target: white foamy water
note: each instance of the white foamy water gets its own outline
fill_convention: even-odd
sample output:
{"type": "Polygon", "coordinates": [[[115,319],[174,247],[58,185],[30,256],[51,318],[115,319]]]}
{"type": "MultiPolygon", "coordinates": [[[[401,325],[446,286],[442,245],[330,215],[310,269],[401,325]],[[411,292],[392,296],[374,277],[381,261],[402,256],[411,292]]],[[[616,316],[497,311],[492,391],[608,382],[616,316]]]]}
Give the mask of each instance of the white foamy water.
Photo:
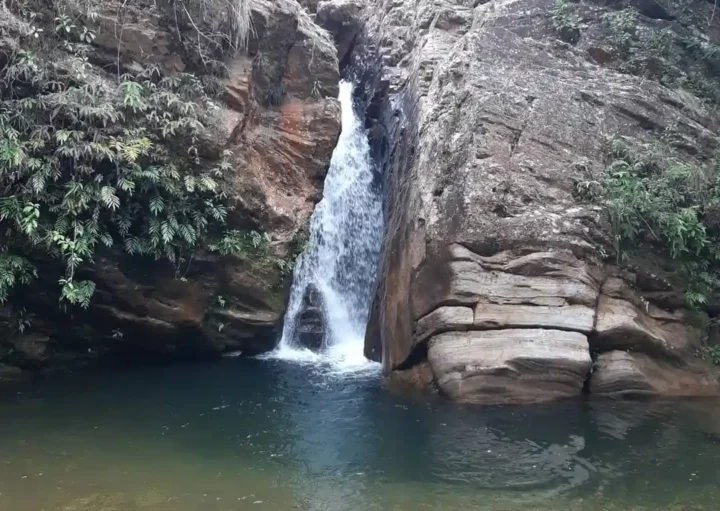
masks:
{"type": "Polygon", "coordinates": [[[371,297],[374,287],[383,228],[382,203],[379,190],[374,189],[370,148],[362,117],[355,113],[352,96],[353,83],[341,82],[339,98],[342,109],[342,129],[325,182],[323,198],[316,207],[311,220],[309,242],[296,267],[282,338],[278,347],[269,357],[313,364],[326,364],[338,372],[364,371],[377,368],[377,364],[368,361],[363,355],[364,337],[371,297]],[[304,294],[314,287],[321,300],[325,332],[321,350],[317,353],[299,345],[297,337],[304,294]]]}

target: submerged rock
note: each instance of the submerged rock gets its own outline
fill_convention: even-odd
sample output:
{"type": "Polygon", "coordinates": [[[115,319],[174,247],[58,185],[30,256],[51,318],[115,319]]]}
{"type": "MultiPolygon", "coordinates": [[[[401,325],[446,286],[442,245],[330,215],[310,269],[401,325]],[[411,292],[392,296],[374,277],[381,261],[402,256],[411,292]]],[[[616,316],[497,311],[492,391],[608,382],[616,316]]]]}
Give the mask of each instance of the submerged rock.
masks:
{"type": "Polygon", "coordinates": [[[434,377],[432,369],[428,362],[424,362],[413,366],[406,370],[397,370],[390,373],[385,381],[386,385],[392,390],[401,392],[410,391],[434,391],[436,388],[434,384],[434,377]]]}

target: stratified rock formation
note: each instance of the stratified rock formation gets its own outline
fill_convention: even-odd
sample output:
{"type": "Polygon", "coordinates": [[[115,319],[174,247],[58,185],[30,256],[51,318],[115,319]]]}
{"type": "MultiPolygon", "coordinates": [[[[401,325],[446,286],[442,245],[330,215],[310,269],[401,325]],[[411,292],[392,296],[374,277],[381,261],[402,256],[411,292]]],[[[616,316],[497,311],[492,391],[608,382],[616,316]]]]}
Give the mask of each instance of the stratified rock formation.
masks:
{"type": "Polygon", "coordinates": [[[438,385],[446,394],[457,400],[481,403],[510,401],[520,403],[572,396],[577,394],[592,363],[589,353],[587,337],[579,333],[545,329],[507,329],[501,330],[459,332],[447,332],[433,337],[428,348],[428,358],[438,385]]]}
{"type": "MultiPolygon", "coordinates": [[[[711,109],[690,94],[620,70],[612,54],[604,51],[608,35],[605,15],[639,2],[579,2],[578,37],[564,38],[551,19],[554,0],[366,1],[366,38],[375,42],[384,64],[383,79],[401,123],[386,122],[393,152],[386,170],[388,228],[381,261],[381,275],[366,338],[366,355],[382,360],[387,374],[429,361],[438,388],[455,399],[479,403],[530,402],[580,394],[591,367],[590,355],[598,359],[588,387],[592,393],[618,395],[704,395],[718,392],[717,380],[704,362],[696,358],[704,317],[684,310],[682,299],[648,261],[617,266],[613,235],[602,210],[578,200],[575,184],[601,175],[606,165],[608,136],[623,135],[649,142],[672,128],[677,136],[674,147],[686,160],[704,159],[717,150],[717,121],[711,109]]],[[[648,27],[685,30],[674,14],[652,19],[654,10],[641,8],[638,23],[648,27]]],[[[713,5],[697,1],[694,14],[709,20],[713,5]]],[[[717,42],[719,31],[711,26],[707,37],[717,42]]]]}

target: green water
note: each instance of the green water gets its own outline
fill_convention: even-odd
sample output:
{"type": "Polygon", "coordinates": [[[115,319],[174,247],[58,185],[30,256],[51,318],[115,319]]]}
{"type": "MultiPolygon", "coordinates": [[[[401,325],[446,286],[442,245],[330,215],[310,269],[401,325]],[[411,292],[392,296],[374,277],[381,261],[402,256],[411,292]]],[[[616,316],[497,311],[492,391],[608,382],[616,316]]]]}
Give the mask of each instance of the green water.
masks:
{"type": "Polygon", "coordinates": [[[0,390],[0,511],[135,511],[326,510],[331,511],[500,510],[640,511],[687,510],[720,510],[720,403],[710,401],[657,403],[570,401],[546,406],[477,408],[460,406],[443,400],[399,395],[383,388],[375,372],[347,375],[331,374],[322,368],[279,361],[238,360],[212,364],[86,374],[0,390]]]}

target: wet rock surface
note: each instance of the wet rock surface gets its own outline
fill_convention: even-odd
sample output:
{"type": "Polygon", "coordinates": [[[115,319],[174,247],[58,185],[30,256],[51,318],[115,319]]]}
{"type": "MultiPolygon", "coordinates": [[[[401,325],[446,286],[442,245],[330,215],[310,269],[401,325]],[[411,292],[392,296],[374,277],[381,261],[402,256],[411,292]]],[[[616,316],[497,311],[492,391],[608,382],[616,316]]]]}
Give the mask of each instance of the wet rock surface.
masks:
{"type": "Polygon", "coordinates": [[[309,285],[302,299],[302,309],[297,320],[296,333],[297,341],[300,345],[315,351],[319,350],[322,348],[326,330],[325,319],[325,306],[322,299],[322,296],[314,286],[309,285]]]}

